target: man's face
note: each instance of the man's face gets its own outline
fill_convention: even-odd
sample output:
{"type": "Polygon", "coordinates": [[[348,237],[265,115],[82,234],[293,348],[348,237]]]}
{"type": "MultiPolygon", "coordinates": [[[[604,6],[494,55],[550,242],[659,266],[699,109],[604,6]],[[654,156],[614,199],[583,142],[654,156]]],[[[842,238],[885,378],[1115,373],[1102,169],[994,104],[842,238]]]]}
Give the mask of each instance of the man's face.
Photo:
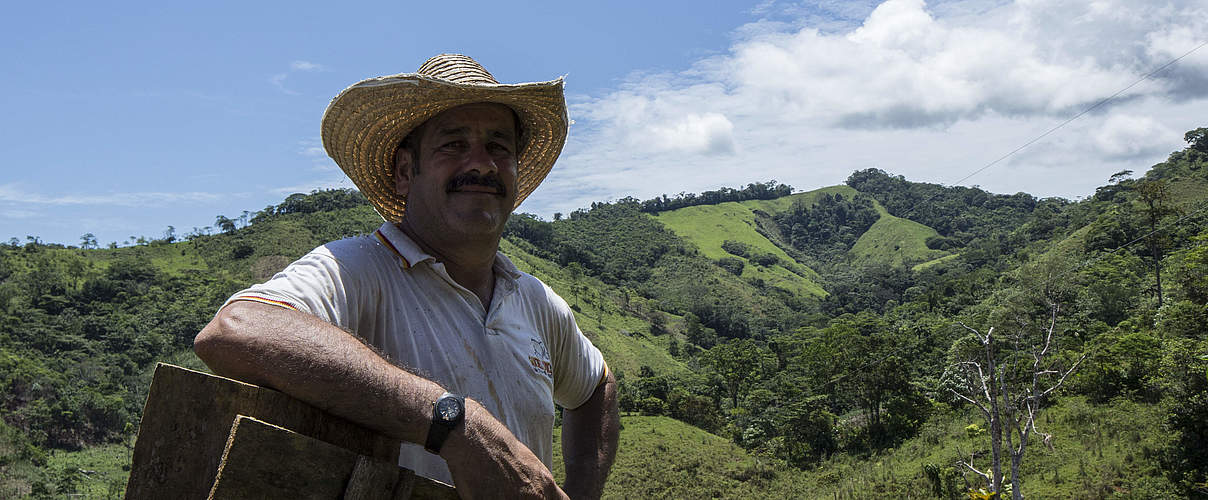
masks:
{"type": "Polygon", "coordinates": [[[492,103],[480,103],[460,106],[443,112],[426,122],[413,146],[418,150],[418,169],[413,169],[414,151],[400,150],[396,157],[396,191],[407,198],[405,221],[423,239],[496,240],[502,231],[516,199],[518,133],[513,111],[505,105],[492,103]]]}

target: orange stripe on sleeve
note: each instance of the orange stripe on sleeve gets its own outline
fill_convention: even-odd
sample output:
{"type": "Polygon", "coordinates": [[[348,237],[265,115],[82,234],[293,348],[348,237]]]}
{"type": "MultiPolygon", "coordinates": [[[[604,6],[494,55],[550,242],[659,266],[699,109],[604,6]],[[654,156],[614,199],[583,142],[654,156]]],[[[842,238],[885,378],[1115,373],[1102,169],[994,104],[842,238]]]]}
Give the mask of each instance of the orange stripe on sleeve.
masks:
{"type": "Polygon", "coordinates": [[[262,303],[298,311],[297,307],[287,302],[256,296],[247,295],[241,296],[232,299],[232,301],[250,301],[262,303]]]}

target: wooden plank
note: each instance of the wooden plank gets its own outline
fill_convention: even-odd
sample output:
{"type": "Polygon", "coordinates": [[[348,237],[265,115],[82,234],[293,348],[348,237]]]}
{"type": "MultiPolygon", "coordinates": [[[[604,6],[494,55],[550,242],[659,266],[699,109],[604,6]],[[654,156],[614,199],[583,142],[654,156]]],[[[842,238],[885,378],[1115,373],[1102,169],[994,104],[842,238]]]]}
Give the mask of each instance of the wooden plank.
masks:
{"type": "MultiPolygon", "coordinates": [[[[334,500],[342,497],[346,483],[358,461],[358,455],[348,450],[245,416],[239,416],[232,427],[213,486],[208,496],[209,500],[267,499],[272,498],[307,500],[334,500]]],[[[393,468],[396,478],[398,466],[386,463],[393,468]]]]}
{"type": "Polygon", "coordinates": [[[434,500],[454,500],[459,498],[452,487],[421,477],[392,463],[380,461],[252,418],[240,415],[232,427],[213,487],[207,500],[229,500],[282,498],[305,500],[402,500],[411,499],[434,500]]]}
{"type": "MultiPolygon", "coordinates": [[[[395,497],[396,499],[403,498],[430,500],[458,500],[461,498],[453,487],[421,476],[416,476],[412,473],[414,480],[409,497],[395,497]]],[[[492,493],[504,498],[509,496],[505,492],[496,490],[492,493]]]]}
{"type": "Polygon", "coordinates": [[[392,500],[400,477],[400,473],[405,470],[392,463],[379,461],[363,456],[359,456],[343,491],[343,498],[348,499],[381,500],[392,500]]]}
{"type": "Polygon", "coordinates": [[[347,449],[354,453],[397,464],[399,442],[322,411],[279,392],[249,384],[161,363],[157,366],[144,410],[133,455],[127,499],[204,498],[209,494],[236,415],[247,415],[347,449]]]}

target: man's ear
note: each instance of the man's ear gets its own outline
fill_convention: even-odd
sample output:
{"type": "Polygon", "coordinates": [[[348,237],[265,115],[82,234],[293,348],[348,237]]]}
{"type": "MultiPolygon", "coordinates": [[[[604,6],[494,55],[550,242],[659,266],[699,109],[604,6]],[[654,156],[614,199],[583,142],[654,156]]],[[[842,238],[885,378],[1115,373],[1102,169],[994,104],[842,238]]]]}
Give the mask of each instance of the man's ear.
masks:
{"type": "Polygon", "coordinates": [[[404,147],[400,147],[396,151],[394,159],[394,168],[395,188],[396,194],[405,197],[409,194],[410,180],[411,180],[413,155],[409,150],[404,147]]]}

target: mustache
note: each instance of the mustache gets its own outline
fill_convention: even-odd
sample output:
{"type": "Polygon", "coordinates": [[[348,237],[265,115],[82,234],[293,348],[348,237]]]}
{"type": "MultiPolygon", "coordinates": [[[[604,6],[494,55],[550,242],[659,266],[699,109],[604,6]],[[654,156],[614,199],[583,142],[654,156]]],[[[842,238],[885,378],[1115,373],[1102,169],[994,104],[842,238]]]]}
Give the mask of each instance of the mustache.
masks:
{"type": "Polygon", "coordinates": [[[447,185],[447,191],[454,191],[462,187],[470,185],[480,186],[494,188],[499,195],[507,195],[507,189],[497,175],[493,173],[482,175],[472,171],[460,174],[450,179],[447,185]]]}

